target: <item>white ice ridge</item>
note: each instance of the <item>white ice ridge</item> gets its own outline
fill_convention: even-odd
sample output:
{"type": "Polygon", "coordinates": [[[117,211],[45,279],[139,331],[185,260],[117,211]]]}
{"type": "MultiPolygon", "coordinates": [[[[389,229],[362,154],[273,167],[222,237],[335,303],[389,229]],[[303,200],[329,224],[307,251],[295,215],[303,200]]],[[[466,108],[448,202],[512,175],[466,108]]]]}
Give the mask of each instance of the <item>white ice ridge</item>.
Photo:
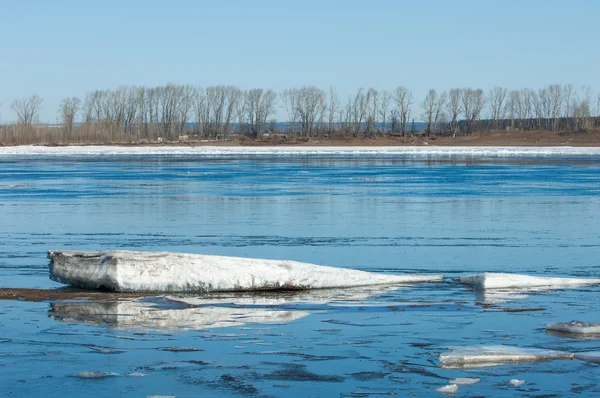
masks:
{"type": "Polygon", "coordinates": [[[563,322],[551,323],[546,326],[546,330],[556,332],[572,334],[585,335],[600,335],[600,323],[592,323],[577,321],[573,321],[569,322],[563,322]]]}
{"type": "Polygon", "coordinates": [[[339,288],[378,285],[399,285],[413,283],[442,281],[443,275],[397,275],[376,273],[304,263],[286,260],[271,260],[192,254],[160,252],[110,251],[104,252],[48,251],[50,261],[50,278],[55,281],[86,289],[96,289],[101,288],[122,292],[214,292],[339,288]]]}
{"type": "Polygon", "coordinates": [[[492,366],[516,362],[526,362],[547,361],[555,359],[574,359],[574,354],[565,352],[532,348],[521,348],[510,346],[485,346],[473,346],[452,348],[446,353],[440,355],[440,367],[453,369],[492,366]]]}
{"type": "Polygon", "coordinates": [[[503,273],[482,273],[459,278],[461,283],[471,285],[475,290],[498,289],[523,288],[523,289],[547,287],[552,288],[561,288],[600,284],[600,279],[594,278],[573,278],[551,277],[540,277],[527,275],[503,273]]]}
{"type": "Polygon", "coordinates": [[[0,147],[0,156],[28,156],[32,155],[47,156],[97,156],[106,155],[110,156],[121,155],[193,155],[212,156],[235,155],[359,155],[394,155],[427,156],[433,155],[444,156],[480,156],[503,157],[534,156],[554,156],[558,155],[585,156],[600,155],[600,147],[571,147],[567,146],[555,147],[493,147],[475,146],[471,147],[453,146],[370,146],[318,147],[312,146],[275,147],[219,146],[201,145],[203,146],[152,146],[124,147],[116,146],[69,146],[59,147],[37,146],[14,146],[0,147]]]}

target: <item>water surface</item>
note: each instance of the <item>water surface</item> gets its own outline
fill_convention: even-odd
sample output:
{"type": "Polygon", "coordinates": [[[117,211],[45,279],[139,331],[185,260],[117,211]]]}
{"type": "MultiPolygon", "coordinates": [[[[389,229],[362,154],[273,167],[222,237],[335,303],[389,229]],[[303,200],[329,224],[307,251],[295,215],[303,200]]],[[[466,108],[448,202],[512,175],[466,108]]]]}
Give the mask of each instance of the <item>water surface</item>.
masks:
{"type": "Polygon", "coordinates": [[[446,282],[394,289],[249,297],[225,296],[204,297],[193,307],[179,307],[170,300],[124,303],[52,303],[0,302],[0,380],[8,396],[37,396],[42,389],[47,396],[74,396],[85,390],[88,396],[126,395],[227,396],[360,396],[363,392],[431,394],[453,377],[480,377],[481,383],[460,389],[463,395],[598,394],[598,366],[580,361],[560,361],[459,370],[440,369],[436,358],[450,346],[502,344],[583,352],[600,350],[597,340],[581,340],[545,334],[544,325],[549,322],[577,320],[600,321],[599,288],[491,295],[478,294],[453,282],[452,278],[466,273],[492,271],[600,278],[600,156],[595,154],[496,156],[436,154],[341,153],[333,154],[263,154],[31,155],[0,156],[0,287],[59,287],[47,278],[47,249],[103,250],[120,249],[185,252],[293,260],[382,272],[445,273],[446,282]],[[107,371],[104,379],[74,377],[84,371],[107,371]],[[517,389],[507,385],[512,377],[528,381],[517,389]],[[172,347],[194,348],[198,351],[162,350],[172,347]]]}

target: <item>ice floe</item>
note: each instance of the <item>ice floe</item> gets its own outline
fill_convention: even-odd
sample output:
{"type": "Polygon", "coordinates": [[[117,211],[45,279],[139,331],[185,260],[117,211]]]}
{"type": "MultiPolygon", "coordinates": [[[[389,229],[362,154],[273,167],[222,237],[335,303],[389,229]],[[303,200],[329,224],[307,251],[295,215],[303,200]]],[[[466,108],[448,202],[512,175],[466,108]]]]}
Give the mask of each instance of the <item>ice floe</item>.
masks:
{"type": "Polygon", "coordinates": [[[422,282],[434,282],[443,280],[442,275],[396,275],[375,273],[285,260],[272,260],[193,254],[158,252],[111,251],[103,252],[49,251],[48,256],[50,260],[50,279],[77,287],[92,289],[102,288],[122,292],[193,292],[281,290],[336,288],[376,285],[397,285],[422,282]]]}
{"type": "Polygon", "coordinates": [[[500,289],[521,288],[525,289],[532,288],[541,288],[545,287],[552,288],[559,288],[574,287],[586,285],[595,285],[600,284],[600,279],[596,278],[575,278],[553,277],[541,277],[528,275],[504,273],[481,273],[468,276],[464,276],[459,279],[460,283],[470,285],[475,289],[479,290],[494,289],[500,289]]]}
{"type": "Polygon", "coordinates": [[[472,385],[480,382],[481,378],[458,378],[451,380],[448,382],[449,384],[464,385],[472,385]]]}
{"type": "Polygon", "coordinates": [[[82,371],[73,376],[85,379],[98,379],[110,377],[118,376],[118,374],[113,372],[95,371],[82,371]]]}
{"type": "Polygon", "coordinates": [[[526,381],[524,380],[515,379],[511,379],[509,382],[509,385],[515,387],[521,386],[522,385],[526,383],[526,381]]]}
{"type": "Polygon", "coordinates": [[[258,147],[222,146],[141,146],[137,147],[113,146],[66,146],[62,147],[32,146],[14,146],[0,147],[0,156],[88,156],[163,155],[225,156],[230,155],[244,156],[257,155],[273,155],[277,156],[290,155],[371,155],[446,156],[478,156],[501,157],[570,155],[571,156],[587,156],[600,155],[600,147],[571,147],[567,146],[555,147],[522,147],[514,146],[510,147],[454,146],[429,146],[425,147],[409,146],[357,146],[331,147],[297,146],[290,147],[280,146],[275,147],[263,146],[258,147]]]}
{"type": "Polygon", "coordinates": [[[548,331],[570,334],[585,335],[600,335],[600,323],[591,323],[578,321],[574,321],[568,322],[560,322],[547,324],[546,329],[548,331]]]}
{"type": "Polygon", "coordinates": [[[77,322],[123,330],[139,329],[161,331],[196,330],[240,326],[248,324],[285,324],[305,317],[309,313],[301,311],[283,311],[254,308],[231,308],[215,306],[180,309],[160,309],[153,305],[139,300],[133,301],[107,302],[77,302],[51,303],[50,316],[55,320],[65,322],[77,322]]]}
{"type": "Polygon", "coordinates": [[[576,353],[574,356],[576,359],[584,361],[593,363],[600,364],[600,352],[588,352],[584,353],[576,353]]]}
{"type": "Polygon", "coordinates": [[[518,362],[528,362],[547,361],[557,359],[574,359],[574,354],[565,352],[533,348],[520,348],[512,346],[472,346],[452,348],[446,353],[440,355],[440,367],[454,369],[493,366],[509,363],[518,362]]]}
{"type": "Polygon", "coordinates": [[[458,385],[454,384],[450,384],[436,389],[437,392],[445,394],[454,394],[458,393],[459,390],[458,385]]]}

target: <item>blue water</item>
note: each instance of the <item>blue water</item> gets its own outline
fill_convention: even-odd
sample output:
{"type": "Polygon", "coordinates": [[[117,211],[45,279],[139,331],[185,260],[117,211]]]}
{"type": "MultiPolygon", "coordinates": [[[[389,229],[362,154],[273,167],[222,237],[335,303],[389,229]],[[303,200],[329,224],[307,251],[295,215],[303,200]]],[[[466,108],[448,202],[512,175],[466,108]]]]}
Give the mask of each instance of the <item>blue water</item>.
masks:
{"type": "MultiPolygon", "coordinates": [[[[235,323],[202,328],[190,321],[177,320],[169,329],[152,320],[134,327],[123,319],[132,314],[117,306],[98,309],[88,302],[60,303],[0,302],[0,383],[6,396],[90,396],[175,395],[179,397],[216,396],[362,396],[366,393],[438,395],[434,390],[453,377],[480,377],[480,384],[460,388],[460,395],[532,396],[546,394],[592,396],[599,393],[599,366],[579,361],[561,361],[459,370],[440,369],[436,358],[450,346],[497,344],[558,349],[581,352],[600,351],[598,340],[579,340],[544,334],[545,323],[575,319],[600,322],[599,287],[530,293],[513,300],[493,300],[454,283],[451,278],[471,272],[496,271],[600,278],[600,156],[551,156],[500,158],[369,155],[330,156],[194,156],[0,157],[0,287],[60,287],[47,278],[47,249],[103,250],[114,249],[173,251],[292,260],[386,272],[445,273],[446,282],[391,290],[294,297],[260,297],[249,300],[217,296],[207,305],[239,311],[235,323]],[[257,310],[292,316],[293,320],[242,322],[257,310]],[[108,371],[117,375],[96,379],[73,377],[81,371],[108,371]],[[157,347],[192,347],[203,351],[183,352],[159,351],[157,347]],[[507,386],[512,377],[528,381],[519,388],[507,386]],[[145,373],[143,377],[124,376],[132,372],[145,373]],[[104,354],[101,349],[120,350],[104,354]]],[[[148,304],[151,309],[169,309],[161,302],[148,304]]]]}

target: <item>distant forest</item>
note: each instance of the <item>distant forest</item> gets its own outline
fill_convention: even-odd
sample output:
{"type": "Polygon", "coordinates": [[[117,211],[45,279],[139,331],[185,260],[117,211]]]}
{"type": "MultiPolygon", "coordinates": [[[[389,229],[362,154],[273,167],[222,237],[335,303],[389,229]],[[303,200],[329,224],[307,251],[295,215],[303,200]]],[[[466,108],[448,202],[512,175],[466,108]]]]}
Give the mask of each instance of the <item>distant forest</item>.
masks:
{"type": "Polygon", "coordinates": [[[302,139],[394,135],[444,135],[448,136],[469,135],[476,132],[520,130],[571,131],[584,132],[600,128],[600,93],[595,99],[589,86],[577,90],[571,85],[552,85],[536,90],[527,89],[511,90],[497,86],[485,93],[482,89],[456,88],[441,93],[431,88],[420,103],[416,103],[412,91],[405,87],[397,87],[392,91],[360,88],[342,101],[334,87],[324,90],[314,86],[286,89],[279,93],[259,88],[246,90],[233,86],[219,85],[205,88],[188,85],[169,84],[156,87],[123,87],[113,90],[98,90],[88,93],[83,100],[77,97],[63,98],[58,111],[59,124],[41,124],[38,116],[44,100],[37,95],[16,100],[10,105],[17,123],[0,125],[0,144],[108,143],[174,141],[198,139],[225,140],[236,138],[257,139],[275,135],[302,139]],[[286,112],[287,120],[278,122],[274,117],[278,106],[286,112]]]}

